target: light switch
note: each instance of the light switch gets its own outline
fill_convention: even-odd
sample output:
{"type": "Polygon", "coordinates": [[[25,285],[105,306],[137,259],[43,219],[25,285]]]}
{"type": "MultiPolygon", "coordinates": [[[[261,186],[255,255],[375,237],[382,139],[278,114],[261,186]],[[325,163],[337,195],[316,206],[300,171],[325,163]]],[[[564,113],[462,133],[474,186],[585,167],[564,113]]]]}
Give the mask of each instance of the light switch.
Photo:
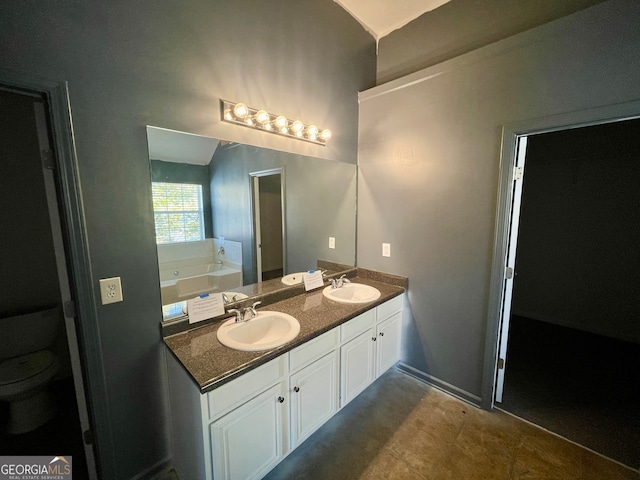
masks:
{"type": "Polygon", "coordinates": [[[329,248],[331,249],[335,249],[335,237],[329,237],[329,248]]]}
{"type": "Polygon", "coordinates": [[[382,246],[382,256],[385,257],[390,257],[391,255],[391,248],[390,243],[383,243],[382,246]]]}

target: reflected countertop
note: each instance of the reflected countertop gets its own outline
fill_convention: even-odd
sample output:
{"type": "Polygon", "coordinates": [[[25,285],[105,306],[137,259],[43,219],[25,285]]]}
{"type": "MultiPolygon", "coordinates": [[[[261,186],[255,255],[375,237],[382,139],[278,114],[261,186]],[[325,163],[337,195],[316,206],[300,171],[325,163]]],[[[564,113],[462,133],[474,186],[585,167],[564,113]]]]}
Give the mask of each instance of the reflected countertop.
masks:
{"type": "Polygon", "coordinates": [[[259,352],[248,352],[235,350],[222,345],[217,339],[217,329],[228,317],[215,323],[180,333],[165,337],[164,341],[170,351],[184,367],[199,387],[202,394],[210,391],[329,330],[405,292],[406,278],[393,276],[367,271],[350,278],[352,282],[367,284],[376,287],[381,293],[380,299],[366,304],[343,304],[332,301],[324,297],[321,288],[294,296],[259,309],[280,311],[296,317],[300,324],[300,334],[292,341],[275,349],[259,352]]]}

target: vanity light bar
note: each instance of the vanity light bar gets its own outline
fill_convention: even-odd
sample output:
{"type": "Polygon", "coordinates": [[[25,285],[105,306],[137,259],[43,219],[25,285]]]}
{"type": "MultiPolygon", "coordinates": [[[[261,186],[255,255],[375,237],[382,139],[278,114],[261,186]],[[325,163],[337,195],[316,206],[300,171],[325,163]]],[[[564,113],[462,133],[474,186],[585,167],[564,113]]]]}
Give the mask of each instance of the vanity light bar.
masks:
{"type": "Polygon", "coordinates": [[[270,113],[264,110],[259,110],[248,106],[242,103],[237,103],[221,100],[221,116],[223,121],[280,135],[325,146],[327,141],[331,138],[332,134],[330,130],[326,129],[321,129],[312,124],[307,124],[299,120],[291,120],[283,116],[270,113]]]}

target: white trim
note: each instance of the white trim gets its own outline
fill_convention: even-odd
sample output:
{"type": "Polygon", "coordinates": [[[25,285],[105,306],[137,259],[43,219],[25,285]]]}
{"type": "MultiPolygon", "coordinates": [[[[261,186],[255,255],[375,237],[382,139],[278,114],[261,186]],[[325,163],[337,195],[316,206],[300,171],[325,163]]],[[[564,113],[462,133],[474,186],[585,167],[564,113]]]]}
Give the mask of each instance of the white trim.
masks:
{"type": "Polygon", "coordinates": [[[402,372],[432,386],[458,399],[475,406],[479,407],[481,402],[481,398],[469,392],[421,371],[409,365],[402,362],[398,362],[395,367],[402,372]]]}

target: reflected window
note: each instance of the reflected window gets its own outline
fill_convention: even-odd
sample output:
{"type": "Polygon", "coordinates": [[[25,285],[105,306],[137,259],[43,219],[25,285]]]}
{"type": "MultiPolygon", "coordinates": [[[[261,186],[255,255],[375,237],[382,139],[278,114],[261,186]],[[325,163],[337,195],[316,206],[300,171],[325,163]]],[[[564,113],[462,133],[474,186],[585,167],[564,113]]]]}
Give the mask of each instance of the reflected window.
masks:
{"type": "Polygon", "coordinates": [[[205,236],[204,229],[203,201],[202,196],[202,186],[197,184],[153,182],[152,187],[153,203],[157,244],[163,244],[204,240],[205,236]]]}

